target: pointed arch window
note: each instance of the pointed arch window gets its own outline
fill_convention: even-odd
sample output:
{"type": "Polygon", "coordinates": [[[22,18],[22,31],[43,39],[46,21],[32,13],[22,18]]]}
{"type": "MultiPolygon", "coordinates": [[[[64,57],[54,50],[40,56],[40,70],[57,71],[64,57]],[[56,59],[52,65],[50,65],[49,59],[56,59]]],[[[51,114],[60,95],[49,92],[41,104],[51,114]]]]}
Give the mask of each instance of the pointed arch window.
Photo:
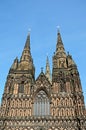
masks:
{"type": "Polygon", "coordinates": [[[50,115],[50,102],[48,97],[44,91],[42,90],[40,91],[38,91],[40,92],[36,95],[34,103],[34,115],[37,116],[45,116],[50,115]]]}

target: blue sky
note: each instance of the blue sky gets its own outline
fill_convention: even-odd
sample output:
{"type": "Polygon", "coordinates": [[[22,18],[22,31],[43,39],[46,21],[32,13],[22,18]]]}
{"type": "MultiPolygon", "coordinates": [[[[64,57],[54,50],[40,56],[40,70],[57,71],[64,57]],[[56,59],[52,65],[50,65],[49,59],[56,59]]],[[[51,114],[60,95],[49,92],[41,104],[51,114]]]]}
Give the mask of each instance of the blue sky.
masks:
{"type": "Polygon", "coordinates": [[[86,0],[35,0],[0,0],[0,100],[1,98],[3,93],[7,75],[15,57],[18,56],[18,58],[20,58],[27,36],[29,28],[31,29],[31,50],[34,63],[36,70],[36,77],[38,76],[41,70],[40,68],[43,67],[45,72],[46,56],[48,53],[51,69],[52,71],[52,57],[54,52],[56,48],[57,30],[57,26],[59,25],[62,38],[65,48],[66,52],[69,51],[77,65],[80,75],[83,91],[83,92],[85,99],[85,105],[86,103],[86,0]]]}

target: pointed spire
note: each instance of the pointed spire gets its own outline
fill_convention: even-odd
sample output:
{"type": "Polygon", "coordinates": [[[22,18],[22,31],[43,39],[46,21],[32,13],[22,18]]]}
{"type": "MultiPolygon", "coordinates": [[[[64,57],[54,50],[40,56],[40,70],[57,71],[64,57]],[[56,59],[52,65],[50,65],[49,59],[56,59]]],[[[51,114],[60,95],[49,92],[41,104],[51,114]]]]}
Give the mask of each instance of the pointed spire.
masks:
{"type": "Polygon", "coordinates": [[[57,35],[57,39],[56,50],[56,54],[62,54],[60,55],[64,54],[62,55],[66,54],[62,40],[60,32],[60,30],[58,28],[57,35]]]}
{"type": "Polygon", "coordinates": [[[30,45],[30,32],[27,37],[26,43],[25,44],[24,49],[22,53],[21,60],[19,61],[28,61],[33,58],[31,58],[30,45]]]}
{"type": "Polygon", "coordinates": [[[35,68],[33,63],[33,59],[31,55],[30,48],[30,33],[29,33],[26,40],[25,45],[23,50],[22,55],[20,59],[19,65],[18,66],[18,70],[21,71],[27,71],[30,76],[31,76],[33,81],[32,82],[35,80],[35,68]]]}
{"type": "Polygon", "coordinates": [[[51,83],[51,75],[49,62],[48,56],[47,55],[46,64],[46,69],[45,74],[46,76],[49,80],[51,83]]]}
{"type": "Polygon", "coordinates": [[[29,31],[27,38],[24,49],[29,48],[30,51],[30,33],[29,31]]]}
{"type": "Polygon", "coordinates": [[[25,45],[23,50],[22,55],[20,59],[19,68],[17,69],[22,70],[28,70],[32,71],[31,74],[32,72],[34,76],[35,70],[35,66],[34,68],[33,60],[31,55],[30,46],[30,33],[29,33],[26,40],[25,45]]]}
{"type": "Polygon", "coordinates": [[[62,44],[63,46],[61,35],[59,30],[58,29],[57,38],[57,44],[62,44]]]}

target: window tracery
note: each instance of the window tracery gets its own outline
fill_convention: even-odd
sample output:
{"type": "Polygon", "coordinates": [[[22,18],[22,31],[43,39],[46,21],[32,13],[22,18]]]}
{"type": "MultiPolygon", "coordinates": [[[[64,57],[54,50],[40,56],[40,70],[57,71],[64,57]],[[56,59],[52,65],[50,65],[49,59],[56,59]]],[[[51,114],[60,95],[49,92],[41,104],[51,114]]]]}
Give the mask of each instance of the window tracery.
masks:
{"type": "Polygon", "coordinates": [[[49,99],[46,94],[42,89],[41,91],[38,91],[40,92],[36,95],[34,103],[34,115],[37,116],[43,116],[50,115],[50,103],[49,99]]]}

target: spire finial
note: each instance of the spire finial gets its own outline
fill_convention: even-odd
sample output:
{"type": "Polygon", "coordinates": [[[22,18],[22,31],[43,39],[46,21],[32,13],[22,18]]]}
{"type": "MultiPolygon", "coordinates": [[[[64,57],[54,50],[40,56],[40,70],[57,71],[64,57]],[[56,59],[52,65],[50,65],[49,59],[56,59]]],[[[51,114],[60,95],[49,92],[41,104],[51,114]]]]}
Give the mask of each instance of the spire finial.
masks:
{"type": "Polygon", "coordinates": [[[43,67],[41,67],[41,73],[43,73],[43,67]]]}
{"type": "Polygon", "coordinates": [[[59,43],[63,44],[62,41],[60,31],[60,26],[57,26],[57,43],[59,43]]]}
{"type": "Polygon", "coordinates": [[[32,28],[29,28],[28,30],[28,34],[30,37],[31,29],[32,28]]]}
{"type": "Polygon", "coordinates": [[[58,34],[60,31],[60,26],[58,24],[57,29],[58,34]]]}
{"type": "Polygon", "coordinates": [[[57,35],[57,39],[56,50],[56,54],[59,53],[59,54],[63,52],[64,54],[65,52],[64,45],[63,44],[61,36],[59,29],[61,27],[57,26],[58,30],[57,35]]]}

